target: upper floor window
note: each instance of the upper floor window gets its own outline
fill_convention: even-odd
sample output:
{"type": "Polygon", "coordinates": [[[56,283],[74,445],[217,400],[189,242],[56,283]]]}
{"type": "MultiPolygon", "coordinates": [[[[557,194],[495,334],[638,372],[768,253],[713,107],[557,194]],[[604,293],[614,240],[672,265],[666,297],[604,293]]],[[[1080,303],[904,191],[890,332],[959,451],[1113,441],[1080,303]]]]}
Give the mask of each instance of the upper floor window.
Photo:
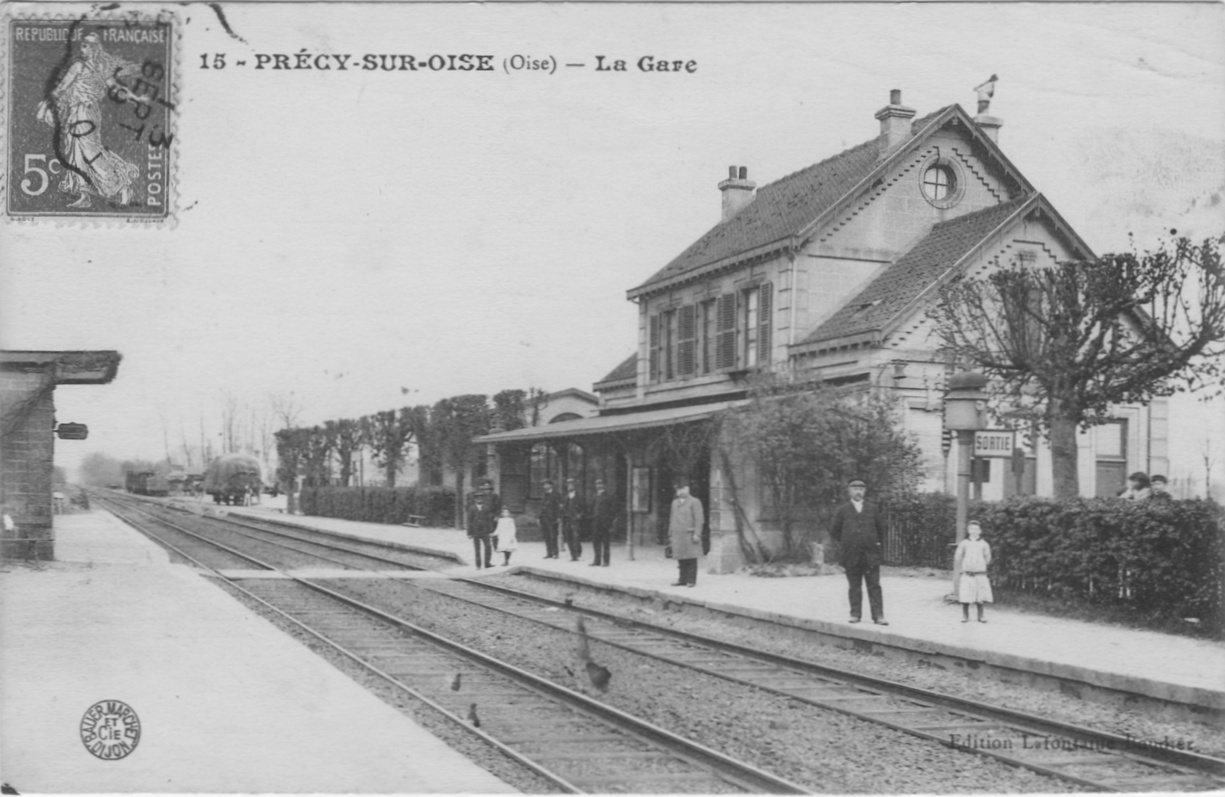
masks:
{"type": "Polygon", "coordinates": [[[716,298],[661,311],[648,318],[648,380],[653,383],[742,368],[754,368],[770,361],[772,342],[772,284],[764,283],[741,291],[722,295],[716,298]]]}
{"type": "Polygon", "coordinates": [[[948,167],[941,165],[935,165],[928,168],[924,174],[923,181],[923,191],[930,200],[939,201],[947,199],[955,187],[955,177],[948,167]]]}
{"type": "Polygon", "coordinates": [[[960,201],[966,190],[966,176],[956,157],[945,156],[935,152],[922,164],[918,172],[921,194],[928,203],[940,209],[951,208],[960,201]]]}

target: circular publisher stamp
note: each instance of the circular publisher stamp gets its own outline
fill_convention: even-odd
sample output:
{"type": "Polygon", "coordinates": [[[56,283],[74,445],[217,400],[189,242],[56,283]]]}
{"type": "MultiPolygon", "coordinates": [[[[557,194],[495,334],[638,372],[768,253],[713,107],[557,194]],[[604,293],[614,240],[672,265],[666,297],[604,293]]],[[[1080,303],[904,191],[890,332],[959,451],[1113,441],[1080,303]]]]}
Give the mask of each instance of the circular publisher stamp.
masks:
{"type": "Polygon", "coordinates": [[[139,743],[141,732],[140,722],[134,710],[124,702],[116,700],[103,700],[90,707],[82,718],[80,732],[83,744],[90,753],[102,760],[119,760],[131,754],[139,743]]]}

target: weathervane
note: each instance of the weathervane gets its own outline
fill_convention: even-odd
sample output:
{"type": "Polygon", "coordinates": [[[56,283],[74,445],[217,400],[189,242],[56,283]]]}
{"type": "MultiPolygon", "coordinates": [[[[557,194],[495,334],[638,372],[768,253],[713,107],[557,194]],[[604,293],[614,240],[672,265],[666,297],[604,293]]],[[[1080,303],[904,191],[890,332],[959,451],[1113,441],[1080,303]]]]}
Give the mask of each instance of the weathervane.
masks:
{"type": "Polygon", "coordinates": [[[998,77],[995,73],[988,80],[977,86],[974,89],[977,94],[977,101],[978,105],[977,114],[986,114],[988,110],[998,77]]]}

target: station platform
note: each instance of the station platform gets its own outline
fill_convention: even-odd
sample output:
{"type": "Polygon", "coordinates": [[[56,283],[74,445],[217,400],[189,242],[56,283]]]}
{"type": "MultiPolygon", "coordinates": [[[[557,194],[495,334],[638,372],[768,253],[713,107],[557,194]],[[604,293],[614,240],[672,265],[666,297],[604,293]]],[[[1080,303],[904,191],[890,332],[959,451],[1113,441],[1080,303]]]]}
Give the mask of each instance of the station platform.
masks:
{"type": "Polygon", "coordinates": [[[171,564],[165,551],[105,511],[54,516],[57,561],[33,566],[7,562],[0,570],[0,780],[20,793],[508,793],[516,790],[480,768],[185,565],[171,564]],[[127,703],[139,719],[141,733],[135,749],[119,760],[98,759],[83,744],[81,728],[87,709],[103,700],[127,703]]]}
{"type": "MultiPolygon", "coordinates": [[[[696,588],[676,587],[677,565],[656,546],[638,547],[631,562],[625,544],[613,544],[610,567],[591,567],[592,550],[585,543],[582,562],[571,562],[564,549],[559,559],[544,559],[544,542],[521,542],[511,561],[511,568],[550,578],[615,589],[644,597],[666,599],[674,605],[693,604],[839,637],[854,645],[879,645],[983,664],[1084,685],[1086,690],[1100,688],[1213,711],[1218,718],[1225,716],[1225,643],[1104,624],[1026,613],[994,605],[987,607],[987,624],[961,622],[961,606],[943,601],[951,586],[946,578],[890,575],[884,567],[881,580],[888,626],[848,623],[847,581],[842,573],[805,577],[764,578],[746,573],[706,574],[700,561],[696,588]]],[[[286,514],[266,508],[252,507],[229,511],[441,554],[456,562],[456,570],[470,576],[504,573],[507,568],[475,569],[472,545],[462,530],[419,528],[286,514]]]]}

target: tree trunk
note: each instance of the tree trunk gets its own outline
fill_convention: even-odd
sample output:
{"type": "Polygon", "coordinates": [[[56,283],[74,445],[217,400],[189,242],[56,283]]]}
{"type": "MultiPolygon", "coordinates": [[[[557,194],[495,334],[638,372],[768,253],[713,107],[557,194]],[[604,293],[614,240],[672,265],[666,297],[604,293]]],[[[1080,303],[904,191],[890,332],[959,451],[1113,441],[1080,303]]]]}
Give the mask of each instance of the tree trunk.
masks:
{"type": "Polygon", "coordinates": [[[1052,459],[1052,472],[1054,497],[1059,500],[1077,497],[1079,493],[1078,464],[1078,448],[1076,435],[1077,423],[1073,420],[1057,417],[1052,417],[1049,424],[1050,428],[1049,436],[1052,459]]]}
{"type": "Polygon", "coordinates": [[[463,466],[461,465],[456,470],[456,489],[455,512],[455,526],[458,530],[464,528],[464,479],[463,466]]]}

